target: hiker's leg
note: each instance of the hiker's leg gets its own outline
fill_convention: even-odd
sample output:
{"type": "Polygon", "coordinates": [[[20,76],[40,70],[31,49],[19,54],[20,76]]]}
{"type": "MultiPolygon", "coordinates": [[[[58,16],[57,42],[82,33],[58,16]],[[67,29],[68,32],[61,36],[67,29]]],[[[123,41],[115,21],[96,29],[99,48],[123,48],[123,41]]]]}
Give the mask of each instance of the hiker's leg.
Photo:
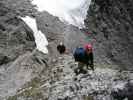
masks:
{"type": "Polygon", "coordinates": [[[80,65],[78,61],[78,65],[77,68],[74,69],[75,74],[78,75],[80,72],[80,65]]]}
{"type": "Polygon", "coordinates": [[[79,73],[81,73],[86,74],[87,72],[88,71],[84,69],[85,64],[80,62],[79,65],[79,73]]]}
{"type": "Polygon", "coordinates": [[[79,62],[78,61],[78,66],[75,70],[76,75],[80,74],[81,67],[81,63],[79,62]]]}
{"type": "Polygon", "coordinates": [[[92,69],[90,66],[90,64],[86,64],[87,69],[90,70],[90,67],[92,69]]]}
{"type": "Polygon", "coordinates": [[[94,72],[94,65],[90,65],[90,67],[94,72]]]}
{"type": "Polygon", "coordinates": [[[89,70],[89,64],[86,64],[86,69],[89,70]]]}
{"type": "Polygon", "coordinates": [[[90,70],[91,67],[91,70],[95,71],[94,70],[94,65],[92,64],[88,64],[90,63],[86,64],[88,70],[90,70]]]}
{"type": "Polygon", "coordinates": [[[77,76],[79,73],[79,68],[75,68],[77,69],[74,69],[74,72],[77,76]]]}

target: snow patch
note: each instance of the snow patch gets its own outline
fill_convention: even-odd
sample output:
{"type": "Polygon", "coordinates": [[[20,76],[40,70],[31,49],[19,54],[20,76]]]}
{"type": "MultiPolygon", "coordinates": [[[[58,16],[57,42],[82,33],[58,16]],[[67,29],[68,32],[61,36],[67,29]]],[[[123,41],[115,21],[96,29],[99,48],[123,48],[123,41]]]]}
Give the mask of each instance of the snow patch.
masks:
{"type": "Polygon", "coordinates": [[[48,42],[44,34],[39,30],[38,30],[37,26],[36,19],[32,18],[28,16],[24,17],[19,17],[33,30],[34,34],[35,40],[37,47],[38,50],[44,53],[48,53],[48,49],[47,48],[48,42]]]}

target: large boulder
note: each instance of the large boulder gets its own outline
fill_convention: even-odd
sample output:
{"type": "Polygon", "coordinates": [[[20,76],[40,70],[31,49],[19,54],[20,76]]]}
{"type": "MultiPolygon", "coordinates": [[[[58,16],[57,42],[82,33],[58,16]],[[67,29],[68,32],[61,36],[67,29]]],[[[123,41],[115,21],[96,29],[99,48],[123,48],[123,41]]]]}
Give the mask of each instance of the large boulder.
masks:
{"type": "Polygon", "coordinates": [[[117,84],[114,86],[113,87],[111,94],[113,97],[114,98],[118,100],[125,100],[123,99],[128,98],[128,100],[132,100],[133,96],[133,82],[131,79],[130,81],[121,83],[122,84],[117,84]]]}
{"type": "Polygon", "coordinates": [[[0,53],[1,57],[0,64],[2,64],[15,60],[18,56],[23,54],[28,51],[31,51],[36,47],[35,42],[35,41],[32,30],[24,23],[26,22],[24,22],[15,15],[17,14],[12,13],[12,11],[6,7],[2,6],[0,6],[0,12],[1,10],[0,19],[0,23],[1,21],[0,26],[0,53]]]}

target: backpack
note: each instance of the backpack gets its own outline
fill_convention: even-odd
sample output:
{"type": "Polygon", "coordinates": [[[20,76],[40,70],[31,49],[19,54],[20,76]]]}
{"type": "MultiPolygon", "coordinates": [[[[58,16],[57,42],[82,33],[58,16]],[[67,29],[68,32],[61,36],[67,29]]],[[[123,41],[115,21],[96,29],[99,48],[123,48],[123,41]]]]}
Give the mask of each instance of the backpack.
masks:
{"type": "Polygon", "coordinates": [[[65,53],[66,48],[65,45],[58,45],[57,48],[58,52],[61,54],[65,53]]]}
{"type": "Polygon", "coordinates": [[[73,54],[75,61],[83,61],[83,60],[85,56],[85,52],[84,48],[76,48],[73,54]]]}

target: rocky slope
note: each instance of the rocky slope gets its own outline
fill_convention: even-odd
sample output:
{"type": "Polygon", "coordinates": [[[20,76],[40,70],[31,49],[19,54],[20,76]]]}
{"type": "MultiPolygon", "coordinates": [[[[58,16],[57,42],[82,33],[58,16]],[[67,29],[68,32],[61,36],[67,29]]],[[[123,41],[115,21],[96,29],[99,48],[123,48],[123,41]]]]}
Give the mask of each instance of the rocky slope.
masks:
{"type": "MultiPolygon", "coordinates": [[[[130,72],[126,71],[118,72],[120,71],[115,69],[104,67],[99,67],[97,66],[94,72],[90,70],[89,69],[87,74],[81,74],[77,76],[75,74],[73,71],[77,66],[77,63],[75,63],[71,55],[63,55],[59,57],[58,56],[56,63],[53,63],[53,66],[49,66],[49,67],[50,68],[46,69],[35,78],[31,81],[26,84],[20,89],[18,90],[17,94],[13,96],[8,98],[8,100],[114,100],[111,94],[113,93],[117,94],[117,88],[120,89],[124,88],[124,86],[126,83],[128,79],[132,78],[133,74],[129,71],[130,72]],[[114,92],[111,91],[114,90],[114,92]]],[[[127,93],[131,93],[130,89],[128,92],[126,89],[127,93]]],[[[124,91],[122,90],[124,93],[125,91],[124,89],[124,91]]],[[[122,94],[121,92],[120,96],[122,94]]],[[[124,99],[119,99],[122,100],[124,99]]]]}
{"type": "Polygon", "coordinates": [[[75,63],[71,53],[73,49],[77,46],[81,46],[82,45],[86,42],[93,42],[94,40],[90,34],[90,36],[89,40],[83,32],[76,27],[75,27],[71,25],[66,25],[60,21],[57,17],[52,16],[46,12],[42,12],[37,16],[37,20],[39,29],[43,31],[48,39],[49,43],[50,58],[48,66],[50,66],[49,67],[45,69],[29,82],[24,85],[17,91],[16,95],[9,97],[8,100],[61,100],[113,100],[112,96],[112,91],[117,84],[122,84],[122,86],[116,87],[115,91],[113,93],[116,93],[117,88],[121,87],[125,87],[124,86],[128,80],[132,79],[132,75],[133,75],[131,71],[120,71],[116,69],[118,66],[111,63],[109,58],[103,59],[100,58],[101,56],[99,52],[100,48],[96,46],[100,44],[98,42],[94,43],[94,47],[95,61],[96,62],[95,66],[96,68],[94,72],[90,70],[89,69],[87,74],[81,74],[77,76],[75,74],[73,71],[77,66],[77,63],[75,63]],[[57,44],[61,41],[62,41],[66,44],[68,49],[69,49],[69,54],[61,55],[60,56],[56,50],[56,48],[57,44]]]}
{"type": "MultiPolygon", "coordinates": [[[[113,43],[109,41],[110,37],[106,36],[106,33],[99,31],[100,27],[105,26],[102,24],[97,28],[94,22],[89,23],[89,19],[86,19],[87,30],[89,30],[90,34],[86,34],[78,28],[71,25],[67,25],[59,20],[58,18],[51,15],[46,12],[39,12],[36,16],[38,27],[46,36],[49,42],[49,54],[45,55],[37,50],[34,39],[32,30],[21,20],[17,17],[22,15],[13,12],[8,9],[14,7],[18,5],[11,5],[11,7],[7,8],[2,4],[1,12],[0,17],[1,20],[0,25],[0,49],[1,53],[0,62],[1,63],[0,68],[0,100],[113,100],[112,95],[117,98],[124,92],[131,94],[131,95],[125,96],[123,98],[129,97],[132,98],[132,82],[131,82],[130,86],[127,81],[132,79],[133,75],[132,71],[122,71],[115,68],[119,68],[117,64],[123,64],[116,62],[113,63],[112,59],[108,53],[112,52],[110,48],[106,48],[107,44],[113,43]],[[74,70],[77,66],[77,64],[74,60],[72,54],[73,49],[78,46],[81,46],[88,41],[94,43],[95,65],[95,71],[88,70],[88,74],[81,74],[77,76],[75,75],[74,70]],[[68,54],[61,55],[60,56],[56,50],[56,45],[62,40],[66,46],[68,50],[68,54]],[[121,92],[116,88],[121,88],[121,92]],[[118,95],[113,95],[118,93],[118,95]]],[[[33,16],[33,12],[31,13],[25,9],[24,12],[29,12],[23,14],[33,16]]],[[[93,8],[96,4],[97,0],[93,1],[91,7],[93,8]]],[[[96,16],[91,16],[90,21],[95,17],[96,16]]],[[[9,4],[14,3],[15,4],[14,0],[9,4]]],[[[111,24],[113,28],[112,30],[116,29],[111,24]]],[[[21,0],[25,2],[28,0],[21,0]]],[[[121,38],[121,36],[117,37],[115,38],[121,38]]],[[[7,0],[8,4],[10,0],[7,0]]],[[[22,10],[16,10],[20,12],[22,10]]],[[[99,11],[98,14],[102,14],[99,11]]],[[[105,14],[103,9],[103,13],[105,14]]]]}
{"type": "Polygon", "coordinates": [[[111,0],[92,0],[92,2],[88,11],[88,14],[86,20],[85,18],[86,31],[87,31],[93,34],[90,36],[95,40],[96,38],[96,41],[93,41],[94,45],[96,45],[97,48],[99,48],[96,55],[100,55],[98,59],[102,59],[101,63],[103,61],[107,63],[119,64],[120,68],[125,69],[132,70],[133,68],[133,52],[132,54],[133,48],[133,35],[132,31],[133,27],[133,18],[132,14],[133,8],[133,4],[132,0],[119,0],[115,1],[111,0]]]}
{"type": "MultiPolygon", "coordinates": [[[[20,19],[19,18],[18,16],[21,16],[19,11],[20,10],[15,10],[19,12],[17,13],[11,8],[16,6],[17,7],[19,3],[18,4],[16,0],[16,5],[12,6],[13,2],[9,1],[0,1],[0,100],[2,100],[6,97],[10,96],[11,95],[15,95],[17,90],[27,82],[29,81],[36,76],[36,73],[41,72],[42,69],[46,67],[46,61],[47,57],[38,51],[36,50],[36,46],[32,30],[20,19]],[[9,4],[9,5],[6,4],[10,3],[9,4]]],[[[23,9],[24,12],[29,11],[23,9]]],[[[23,16],[27,14],[25,13],[23,13],[23,16]]],[[[21,7],[20,5],[18,8],[21,7]]]]}

